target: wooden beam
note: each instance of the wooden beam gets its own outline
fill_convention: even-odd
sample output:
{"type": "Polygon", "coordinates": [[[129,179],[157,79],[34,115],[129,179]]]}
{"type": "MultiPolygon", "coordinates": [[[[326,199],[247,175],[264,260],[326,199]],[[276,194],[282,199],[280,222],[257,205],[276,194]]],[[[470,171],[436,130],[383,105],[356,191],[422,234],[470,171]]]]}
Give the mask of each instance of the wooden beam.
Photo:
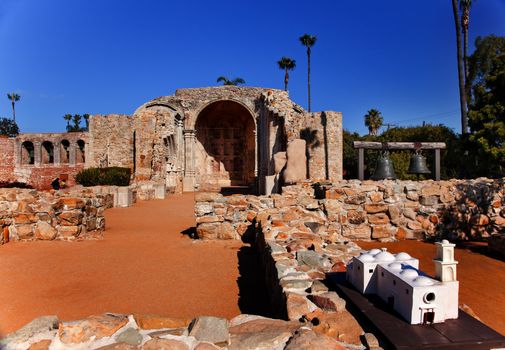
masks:
{"type": "Polygon", "coordinates": [[[354,141],[353,144],[355,149],[381,149],[400,150],[404,150],[415,149],[418,144],[420,149],[432,150],[439,149],[445,149],[447,145],[443,142],[422,142],[418,143],[410,142],[382,142],[360,141],[354,141]]]}

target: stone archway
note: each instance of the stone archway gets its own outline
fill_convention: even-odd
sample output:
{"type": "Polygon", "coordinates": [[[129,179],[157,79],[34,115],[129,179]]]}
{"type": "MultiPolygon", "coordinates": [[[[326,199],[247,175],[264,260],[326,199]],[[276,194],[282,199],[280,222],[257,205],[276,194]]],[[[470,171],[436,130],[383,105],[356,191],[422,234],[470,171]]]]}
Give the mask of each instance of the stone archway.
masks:
{"type": "Polygon", "coordinates": [[[195,167],[197,175],[197,181],[200,185],[200,190],[215,190],[223,187],[234,186],[252,186],[255,182],[255,160],[256,150],[254,117],[248,109],[238,102],[227,100],[221,100],[212,103],[203,108],[197,117],[195,127],[196,137],[195,167]]]}

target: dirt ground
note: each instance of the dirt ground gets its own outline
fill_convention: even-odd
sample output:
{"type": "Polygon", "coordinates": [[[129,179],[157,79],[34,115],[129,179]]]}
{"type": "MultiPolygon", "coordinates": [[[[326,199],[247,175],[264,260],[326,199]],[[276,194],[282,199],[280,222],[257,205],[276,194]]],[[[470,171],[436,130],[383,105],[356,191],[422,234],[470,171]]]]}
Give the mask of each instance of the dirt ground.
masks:
{"type": "Polygon", "coordinates": [[[191,318],[197,315],[212,315],[230,318],[239,314],[238,255],[242,243],[229,241],[204,242],[192,240],[181,232],[195,225],[193,213],[194,199],[192,193],[163,200],[140,202],[131,208],[115,208],[106,211],[106,230],[104,239],[96,241],[64,242],[59,241],[13,242],[0,246],[0,337],[22,326],[36,317],[43,315],[56,315],[63,320],[79,319],[89,315],[107,312],[124,313],[147,313],[191,318]]]}
{"type": "MultiPolygon", "coordinates": [[[[486,247],[478,244],[474,244],[455,248],[455,258],[459,263],[457,267],[457,277],[460,282],[459,303],[468,305],[483,322],[505,336],[505,262],[485,255],[486,247]]],[[[416,241],[401,241],[394,243],[366,242],[356,242],[364,249],[368,249],[386,247],[390,252],[395,253],[403,251],[420,260],[420,270],[434,276],[435,269],[432,261],[435,255],[436,249],[434,244],[416,241]]]]}

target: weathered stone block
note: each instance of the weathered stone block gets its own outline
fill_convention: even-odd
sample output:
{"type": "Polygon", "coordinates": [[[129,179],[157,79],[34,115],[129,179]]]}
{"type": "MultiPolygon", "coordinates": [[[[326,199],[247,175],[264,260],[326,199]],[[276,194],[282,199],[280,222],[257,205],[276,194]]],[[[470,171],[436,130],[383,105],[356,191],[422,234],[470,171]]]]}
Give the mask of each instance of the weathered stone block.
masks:
{"type": "Polygon", "coordinates": [[[388,208],[388,206],[384,204],[365,204],[364,208],[366,212],[372,214],[384,212],[384,213],[387,212],[388,208]]]}

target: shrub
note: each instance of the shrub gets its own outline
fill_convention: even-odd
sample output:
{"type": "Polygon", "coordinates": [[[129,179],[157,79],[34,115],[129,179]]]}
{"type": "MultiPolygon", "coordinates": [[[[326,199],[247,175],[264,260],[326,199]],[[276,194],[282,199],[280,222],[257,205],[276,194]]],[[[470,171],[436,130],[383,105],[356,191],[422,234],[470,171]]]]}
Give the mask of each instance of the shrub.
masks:
{"type": "Polygon", "coordinates": [[[107,168],[90,168],[81,170],[76,176],[76,182],[86,187],[91,186],[103,185],[120,186],[128,186],[130,182],[131,171],[130,168],[116,167],[111,167],[107,168]]]}

